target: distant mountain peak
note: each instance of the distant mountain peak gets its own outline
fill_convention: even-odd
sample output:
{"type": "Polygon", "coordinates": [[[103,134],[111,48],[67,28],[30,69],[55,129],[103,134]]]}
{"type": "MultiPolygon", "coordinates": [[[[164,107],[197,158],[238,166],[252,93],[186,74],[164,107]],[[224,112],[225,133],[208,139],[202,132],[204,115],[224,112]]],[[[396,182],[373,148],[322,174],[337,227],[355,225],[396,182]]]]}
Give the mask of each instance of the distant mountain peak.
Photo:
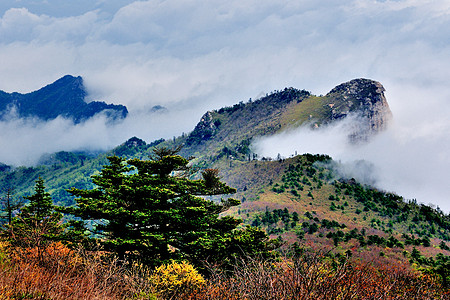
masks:
{"type": "Polygon", "coordinates": [[[66,118],[71,119],[76,123],[82,122],[90,118],[99,113],[105,113],[107,117],[114,120],[125,118],[128,113],[127,108],[122,105],[107,104],[102,101],[95,101],[88,103],[84,102],[87,93],[83,84],[83,80],[81,76],[75,77],[70,75],[66,75],[50,84],[36,91],[25,94],[0,92],[0,119],[7,115],[9,111],[14,110],[18,116],[23,118],[30,117],[36,117],[46,121],[54,119],[60,116],[66,118]]]}
{"type": "Polygon", "coordinates": [[[54,85],[61,86],[66,86],[70,87],[71,86],[73,90],[77,90],[82,91],[86,96],[86,93],[85,88],[83,83],[83,79],[80,75],[75,77],[71,75],[65,75],[53,83],[46,86],[46,87],[50,87],[54,85]]]}

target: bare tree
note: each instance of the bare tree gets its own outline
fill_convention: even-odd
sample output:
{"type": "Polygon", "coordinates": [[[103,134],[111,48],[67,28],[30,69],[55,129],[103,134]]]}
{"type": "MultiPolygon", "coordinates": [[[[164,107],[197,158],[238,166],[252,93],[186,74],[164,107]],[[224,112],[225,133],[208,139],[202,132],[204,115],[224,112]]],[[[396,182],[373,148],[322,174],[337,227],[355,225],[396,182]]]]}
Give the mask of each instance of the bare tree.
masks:
{"type": "Polygon", "coordinates": [[[9,187],[10,188],[6,188],[5,195],[5,196],[1,198],[0,204],[0,208],[2,212],[2,215],[0,215],[0,219],[5,220],[7,221],[2,221],[2,223],[5,223],[10,224],[13,217],[13,213],[24,205],[24,201],[22,197],[14,197],[14,189],[9,187]]]}

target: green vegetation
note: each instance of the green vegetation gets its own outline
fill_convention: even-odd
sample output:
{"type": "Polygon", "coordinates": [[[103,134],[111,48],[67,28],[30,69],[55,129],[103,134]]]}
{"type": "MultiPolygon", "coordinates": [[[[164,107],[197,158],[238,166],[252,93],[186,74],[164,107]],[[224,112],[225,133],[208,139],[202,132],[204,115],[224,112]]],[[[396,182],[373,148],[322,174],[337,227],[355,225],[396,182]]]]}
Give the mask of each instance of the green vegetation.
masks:
{"type": "Polygon", "coordinates": [[[225,180],[238,187],[237,198],[251,199],[255,192],[250,182],[254,182],[260,187],[264,187],[265,192],[260,193],[257,198],[243,203],[238,209],[231,212],[242,217],[246,223],[263,229],[274,238],[279,237],[289,244],[296,243],[308,244],[312,242],[323,247],[332,247],[332,253],[345,256],[352,255],[364,260],[375,255],[386,260],[396,260],[411,264],[411,267],[435,274],[444,281],[446,280],[435,270],[442,270],[446,265],[446,260],[441,257],[448,257],[447,242],[450,228],[448,215],[443,214],[441,210],[411,201],[405,201],[402,197],[359,184],[353,179],[347,180],[341,179],[335,174],[336,164],[327,156],[306,154],[279,161],[255,161],[238,163],[232,168],[224,167],[225,180]],[[412,251],[413,247],[420,247],[422,255],[426,259],[412,261],[408,253],[412,251]],[[299,218],[293,223],[293,214],[299,218]],[[405,250],[406,254],[398,255],[405,250]],[[233,177],[241,180],[233,181],[233,177]]]}
{"type": "Polygon", "coordinates": [[[116,253],[121,261],[140,260],[146,264],[156,266],[174,259],[186,259],[198,266],[207,259],[227,264],[235,257],[257,253],[266,257],[269,253],[269,241],[264,232],[248,227],[237,229],[241,221],[231,216],[219,218],[219,214],[233,206],[239,205],[239,201],[230,198],[217,203],[200,196],[217,195],[234,193],[236,191],[219,181],[217,170],[207,169],[201,172],[202,179],[192,180],[188,178],[188,160],[176,154],[179,150],[170,150],[166,148],[157,148],[150,160],[131,159],[127,161],[117,156],[108,157],[110,164],[104,167],[98,175],[91,176],[96,188],[90,190],[73,188],[69,192],[76,197],[76,206],[61,209],[77,218],[70,223],[69,234],[77,239],[82,238],[100,243],[105,250],[116,253]],[[85,221],[96,221],[96,225],[79,222],[80,218],[85,221]]]}
{"type": "Polygon", "coordinates": [[[36,247],[38,257],[42,257],[47,246],[53,241],[62,239],[64,235],[64,226],[62,223],[63,214],[56,212],[49,193],[45,192],[44,182],[40,177],[36,182],[35,193],[27,198],[30,203],[20,208],[20,212],[10,219],[3,230],[0,231],[0,235],[6,239],[12,246],[26,249],[36,247]]]}
{"type": "Polygon", "coordinates": [[[41,177],[36,181],[35,194],[25,198],[30,201],[28,204],[20,208],[20,212],[13,217],[7,225],[8,234],[14,237],[14,240],[25,240],[32,237],[37,231],[45,237],[45,239],[52,240],[59,239],[62,232],[63,231],[62,220],[63,215],[55,211],[55,207],[49,193],[45,191],[44,181],[41,177]]]}
{"type": "Polygon", "coordinates": [[[46,155],[42,157],[42,164],[36,167],[20,167],[0,173],[0,186],[1,190],[15,189],[16,197],[25,197],[33,193],[34,185],[35,181],[40,177],[44,180],[48,191],[52,196],[56,204],[62,206],[74,205],[74,197],[66,191],[72,188],[89,189],[94,187],[90,177],[100,171],[104,165],[108,163],[107,157],[114,155],[129,158],[138,158],[142,159],[148,157],[152,149],[163,142],[165,140],[157,140],[148,144],[134,136],[127,141],[109,152],[96,155],[92,153],[82,153],[58,152],[51,155],[46,155]]]}
{"type": "MultiPolygon", "coordinates": [[[[441,211],[422,204],[418,204],[414,201],[405,202],[402,197],[391,193],[385,193],[369,187],[365,187],[353,180],[347,181],[336,182],[335,185],[338,189],[343,191],[344,195],[352,196],[357,202],[362,203],[364,207],[363,211],[372,211],[376,212],[381,216],[390,218],[392,222],[387,224],[387,227],[392,227],[396,224],[404,224],[408,226],[408,231],[418,235],[420,237],[436,237],[445,240],[450,240],[450,216],[445,214],[441,211]]],[[[382,227],[385,228],[384,224],[382,227]]]]}
{"type": "Polygon", "coordinates": [[[280,209],[276,209],[270,212],[267,206],[264,214],[258,215],[255,217],[252,223],[252,226],[257,227],[265,227],[268,234],[277,234],[282,233],[296,227],[299,220],[298,213],[296,212],[290,214],[288,208],[280,209]]]}

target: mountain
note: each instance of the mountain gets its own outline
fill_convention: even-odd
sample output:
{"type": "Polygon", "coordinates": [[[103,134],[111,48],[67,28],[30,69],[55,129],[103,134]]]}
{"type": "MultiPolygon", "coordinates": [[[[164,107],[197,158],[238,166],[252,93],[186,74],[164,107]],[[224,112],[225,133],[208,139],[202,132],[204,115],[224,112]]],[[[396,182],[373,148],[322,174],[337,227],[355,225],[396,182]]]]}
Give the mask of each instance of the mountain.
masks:
{"type": "MultiPolygon", "coordinates": [[[[388,127],[392,115],[385,97],[383,86],[378,82],[366,79],[356,79],[337,86],[324,96],[316,96],[304,90],[289,88],[274,92],[254,101],[241,102],[232,106],[206,112],[192,132],[170,140],[159,140],[149,143],[134,137],[108,152],[93,156],[77,153],[60,152],[43,158],[41,166],[29,168],[22,167],[11,169],[7,166],[2,166],[0,172],[0,188],[13,187],[17,196],[31,193],[36,179],[40,176],[44,178],[47,189],[58,204],[70,205],[75,203],[65,190],[72,187],[89,189],[93,187],[90,177],[106,164],[108,155],[147,159],[155,146],[174,147],[182,146],[181,155],[188,157],[193,156],[192,169],[217,168],[222,180],[238,190],[232,197],[241,200],[242,204],[226,212],[242,218],[245,224],[263,228],[274,238],[279,238],[288,243],[298,243],[303,247],[331,249],[336,258],[353,255],[361,259],[383,261],[388,264],[407,262],[426,268],[437,268],[444,262],[449,263],[450,216],[437,208],[405,199],[398,195],[379,190],[342,175],[340,163],[325,154],[302,154],[287,158],[260,158],[251,150],[253,141],[258,138],[271,135],[302,126],[308,126],[313,129],[354,116],[357,126],[347,132],[350,143],[363,142],[388,127]]],[[[365,164],[360,161],[358,168],[366,168],[365,164]]]]}
{"type": "Polygon", "coordinates": [[[245,103],[241,102],[233,106],[206,112],[191,133],[175,140],[173,144],[183,144],[182,153],[188,156],[193,155],[197,157],[217,157],[225,154],[230,155],[237,159],[245,159],[252,154],[249,147],[252,141],[259,137],[268,136],[302,126],[309,126],[314,129],[353,116],[357,121],[348,133],[349,141],[353,143],[357,142],[366,141],[376,134],[386,129],[392,117],[391,111],[384,95],[384,87],[378,82],[367,79],[356,79],[337,86],[324,96],[314,96],[310,92],[293,88],[286,88],[280,91],[276,91],[257,100],[245,103]]]}
{"type": "Polygon", "coordinates": [[[25,94],[0,92],[0,119],[7,117],[13,111],[19,118],[36,117],[46,121],[61,117],[72,119],[76,123],[82,122],[101,112],[106,114],[108,118],[115,119],[125,118],[128,113],[127,108],[122,105],[107,104],[98,100],[86,104],[85,99],[87,94],[81,77],[75,77],[67,75],[52,83],[34,92],[25,94]]]}

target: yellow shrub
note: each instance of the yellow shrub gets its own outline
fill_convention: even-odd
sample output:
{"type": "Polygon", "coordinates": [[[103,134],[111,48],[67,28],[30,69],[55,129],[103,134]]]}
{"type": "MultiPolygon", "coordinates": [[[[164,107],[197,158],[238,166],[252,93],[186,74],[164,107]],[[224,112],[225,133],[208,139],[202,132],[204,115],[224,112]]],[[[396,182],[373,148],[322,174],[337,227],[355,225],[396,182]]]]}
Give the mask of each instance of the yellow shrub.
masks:
{"type": "Polygon", "coordinates": [[[179,262],[172,261],[171,263],[163,265],[157,268],[150,277],[151,283],[157,293],[164,296],[171,296],[189,293],[201,287],[205,282],[205,280],[192,265],[185,261],[179,262]]]}
{"type": "Polygon", "coordinates": [[[6,261],[8,257],[6,251],[8,244],[6,242],[2,241],[0,241],[0,263],[2,263],[6,261]]]}

